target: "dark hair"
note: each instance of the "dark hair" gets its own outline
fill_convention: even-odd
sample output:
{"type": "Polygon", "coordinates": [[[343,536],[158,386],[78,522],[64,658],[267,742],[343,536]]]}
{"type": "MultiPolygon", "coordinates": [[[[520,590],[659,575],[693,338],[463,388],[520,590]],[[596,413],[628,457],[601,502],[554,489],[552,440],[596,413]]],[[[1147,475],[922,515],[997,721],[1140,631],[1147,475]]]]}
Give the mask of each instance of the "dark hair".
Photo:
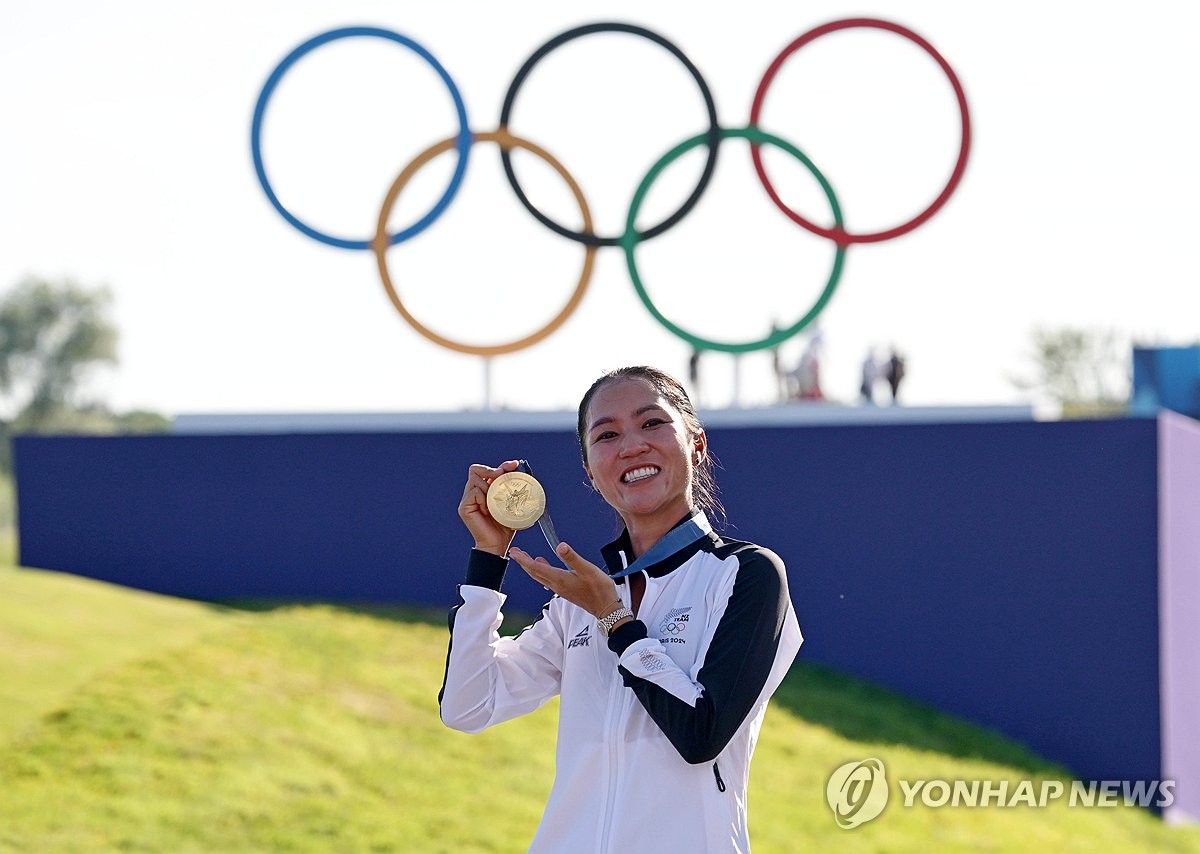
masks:
{"type": "MultiPolygon", "coordinates": [[[[606,372],[595,381],[583,396],[578,409],[577,434],[582,460],[586,467],[588,463],[585,434],[587,414],[592,400],[599,389],[611,382],[628,379],[638,379],[646,381],[674,408],[681,414],[684,426],[691,438],[705,430],[686,391],[680,382],[665,372],[650,366],[630,366],[606,372]]],[[[707,449],[700,462],[694,467],[691,490],[691,497],[694,507],[724,520],[724,509],[717,495],[718,490],[713,476],[714,458],[707,449]]]]}

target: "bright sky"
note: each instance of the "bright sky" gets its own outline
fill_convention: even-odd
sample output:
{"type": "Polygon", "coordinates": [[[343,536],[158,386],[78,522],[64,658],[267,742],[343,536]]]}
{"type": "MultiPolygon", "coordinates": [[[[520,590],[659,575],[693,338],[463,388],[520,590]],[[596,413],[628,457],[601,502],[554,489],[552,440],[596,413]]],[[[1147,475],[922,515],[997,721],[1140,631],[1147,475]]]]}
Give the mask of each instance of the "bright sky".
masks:
{"type": "MultiPolygon", "coordinates": [[[[112,288],[121,362],[97,387],[117,409],[143,407],[165,412],[442,410],[479,407],[483,399],[483,361],[434,346],[405,323],[387,299],[372,253],[331,248],[300,234],[270,206],[255,176],[249,143],[253,107],[269,74],[290,50],[324,30],[359,24],[397,31],[428,48],[457,83],[474,132],[494,131],[512,74],[539,45],[565,29],[595,21],[622,20],[657,31],[685,51],[711,87],[723,127],[744,127],[757,83],[775,55],[797,35],[848,16],[890,18],[927,38],[957,71],[970,103],[974,140],[965,178],[946,206],[924,226],[898,240],[850,247],[838,288],[821,319],[823,384],[828,395],[852,402],[867,348],[899,347],[909,362],[902,398],[910,404],[1006,404],[1027,399],[1009,379],[1030,372],[1030,333],[1036,326],[1112,329],[1146,342],[1189,345],[1200,339],[1200,114],[1197,109],[1199,5],[1174,2],[826,2],[519,2],[93,2],[5,0],[0,18],[0,289],[32,275],[112,288]]],[[[851,29],[812,41],[783,66],[766,99],[760,126],[802,150],[831,181],[851,231],[885,230],[924,209],[946,183],[957,153],[959,120],[951,86],[924,52],[898,35],[851,29]]],[[[285,74],[265,113],[262,154],[280,200],[309,225],[360,241],[372,236],[386,189],[418,152],[457,131],[445,84],[416,55],[389,41],[357,38],[319,47],[285,74]]],[[[696,84],[664,49],[631,36],[594,36],[565,45],[534,68],[517,99],[510,129],[553,153],[580,183],[600,232],[620,232],[636,187],[661,154],[707,127],[696,84]]],[[[826,283],[833,245],[797,227],[772,206],[755,177],[745,141],[721,146],[712,183],[689,218],[637,250],[647,290],[668,317],[701,336],[726,340],[756,338],[803,315],[826,283]]],[[[398,291],[415,316],[442,334],[477,344],[517,339],[548,321],[568,299],[585,253],[530,218],[507,186],[494,144],[476,144],[459,195],[434,226],[386,255],[398,291]]],[[[603,248],[579,310],[547,341],[490,364],[492,404],[523,409],[570,408],[603,369],[645,361],[685,376],[690,348],[654,321],[633,291],[621,249],[603,248]]],[[[830,208],[806,169],[772,148],[766,164],[784,199],[826,225],[830,208]]],[[[580,215],[561,181],[533,157],[517,154],[516,168],[533,201],[575,229],[580,215]]],[[[695,182],[705,155],[699,147],[655,182],[638,221],[642,227],[678,206],[695,182]]],[[[455,158],[436,158],[407,188],[390,222],[402,228],[421,216],[447,183],[455,158]]],[[[769,356],[761,352],[740,359],[741,403],[767,402],[774,392],[769,356]]],[[[730,404],[734,358],[713,352],[704,357],[702,403],[730,404]]],[[[792,365],[804,342],[797,337],[781,353],[792,365]]]]}

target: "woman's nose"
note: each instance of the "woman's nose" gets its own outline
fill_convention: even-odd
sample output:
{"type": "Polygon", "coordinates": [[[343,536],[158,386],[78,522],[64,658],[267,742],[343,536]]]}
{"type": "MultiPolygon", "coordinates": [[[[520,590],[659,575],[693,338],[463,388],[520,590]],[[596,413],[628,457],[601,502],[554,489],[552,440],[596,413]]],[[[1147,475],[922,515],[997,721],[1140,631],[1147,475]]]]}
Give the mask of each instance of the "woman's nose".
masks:
{"type": "Polygon", "coordinates": [[[622,436],[619,451],[620,457],[626,457],[635,455],[644,451],[648,446],[644,439],[637,435],[628,433],[622,436]]]}

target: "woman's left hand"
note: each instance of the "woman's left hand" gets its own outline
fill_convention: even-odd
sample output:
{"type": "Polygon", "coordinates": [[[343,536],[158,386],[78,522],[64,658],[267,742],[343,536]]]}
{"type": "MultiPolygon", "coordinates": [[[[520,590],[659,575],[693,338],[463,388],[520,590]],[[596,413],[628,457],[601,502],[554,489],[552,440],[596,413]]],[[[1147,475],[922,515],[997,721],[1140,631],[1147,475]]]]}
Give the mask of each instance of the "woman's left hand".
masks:
{"type": "Polygon", "coordinates": [[[565,570],[554,566],[542,557],[534,558],[519,548],[510,547],[509,554],[533,579],[556,594],[589,612],[598,618],[606,616],[621,604],[614,581],[604,571],[594,564],[581,557],[566,543],[560,543],[556,554],[567,566],[565,570]]]}

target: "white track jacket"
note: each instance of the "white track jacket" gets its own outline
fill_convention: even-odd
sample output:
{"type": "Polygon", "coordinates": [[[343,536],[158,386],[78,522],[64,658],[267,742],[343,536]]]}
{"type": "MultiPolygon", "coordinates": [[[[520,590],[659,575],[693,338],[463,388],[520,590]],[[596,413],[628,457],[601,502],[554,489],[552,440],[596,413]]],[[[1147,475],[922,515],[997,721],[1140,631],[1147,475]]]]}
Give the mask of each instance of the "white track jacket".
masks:
{"type": "MultiPolygon", "coordinates": [[[[556,695],[561,696],[554,785],[530,852],[748,852],[746,797],[750,761],[768,701],[793,662],[802,641],[781,560],[771,552],[750,543],[722,540],[714,532],[646,570],[646,588],[637,619],[626,623],[605,640],[591,614],[556,596],[545,606],[537,620],[515,637],[498,636],[504,595],[498,591],[508,561],[473,549],[466,583],[458,587],[461,601],[450,614],[451,639],[439,708],[445,725],[471,733],[534,710],[556,695]]],[[[626,534],[602,550],[610,573],[628,566],[629,540],[626,534]]],[[[623,602],[629,604],[629,585],[616,582],[623,602]]]]}

